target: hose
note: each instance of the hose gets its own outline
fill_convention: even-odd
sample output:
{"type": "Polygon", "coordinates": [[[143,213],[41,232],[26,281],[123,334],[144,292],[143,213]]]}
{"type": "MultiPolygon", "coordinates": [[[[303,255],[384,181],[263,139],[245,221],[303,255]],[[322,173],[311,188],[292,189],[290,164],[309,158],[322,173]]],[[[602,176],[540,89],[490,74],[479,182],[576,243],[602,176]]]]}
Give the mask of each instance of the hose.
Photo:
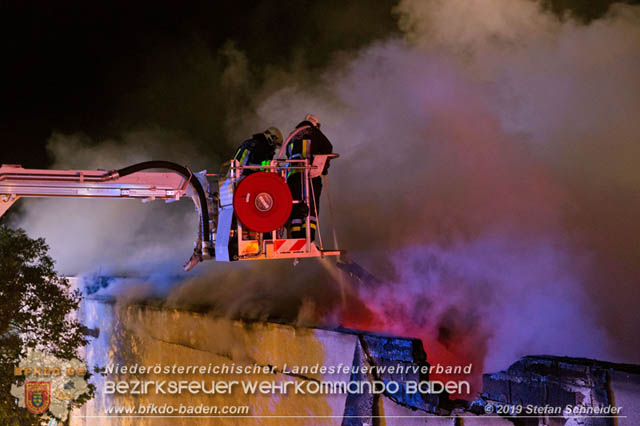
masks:
{"type": "Polygon", "coordinates": [[[184,176],[197,193],[200,204],[203,237],[206,242],[210,242],[209,215],[206,195],[201,183],[188,168],[172,162],[166,161],[148,161],[136,164],[114,171],[121,177],[148,169],[168,169],[184,176]]]}

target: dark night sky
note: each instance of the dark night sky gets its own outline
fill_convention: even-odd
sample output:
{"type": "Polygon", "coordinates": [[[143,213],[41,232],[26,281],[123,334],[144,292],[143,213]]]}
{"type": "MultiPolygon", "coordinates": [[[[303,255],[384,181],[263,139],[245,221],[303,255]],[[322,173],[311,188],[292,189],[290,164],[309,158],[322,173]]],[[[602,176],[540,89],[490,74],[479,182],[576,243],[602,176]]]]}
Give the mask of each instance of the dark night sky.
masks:
{"type": "Polygon", "coordinates": [[[394,30],[395,23],[390,13],[392,1],[375,2],[375,8],[366,7],[367,1],[353,1],[340,8],[342,1],[317,2],[313,1],[290,2],[285,8],[280,2],[228,1],[183,3],[160,7],[156,2],[81,2],[75,3],[43,2],[38,6],[4,2],[0,14],[0,26],[3,60],[1,74],[3,107],[0,122],[0,137],[3,141],[2,162],[22,164],[30,168],[47,165],[45,142],[54,130],[65,133],[82,132],[94,138],[116,137],[122,130],[140,126],[159,126],[182,131],[197,139],[212,138],[225,107],[214,90],[202,93],[195,87],[183,87],[197,72],[192,56],[209,53],[213,56],[229,39],[255,63],[279,66],[302,54],[307,66],[322,66],[335,51],[355,48],[373,39],[387,35],[394,30]],[[362,10],[369,22],[374,21],[377,25],[339,20],[351,9],[362,10]],[[203,103],[216,106],[211,117],[199,111],[197,106],[203,103]],[[321,23],[336,14],[333,29],[321,23]],[[341,25],[348,25],[349,37],[344,39],[341,25]]]}
{"type": "MultiPolygon", "coordinates": [[[[251,64],[287,68],[288,63],[303,63],[306,70],[320,69],[341,52],[352,50],[397,31],[396,20],[391,11],[395,1],[342,0],[279,2],[281,1],[174,2],[162,6],[157,2],[0,2],[0,40],[3,59],[0,74],[2,105],[0,117],[0,138],[3,142],[2,163],[20,163],[27,167],[46,167],[50,162],[45,146],[52,132],[72,133],[81,132],[97,140],[117,136],[128,129],[155,126],[182,132],[192,139],[208,142],[224,135],[222,124],[227,110],[217,74],[203,77],[198,67],[203,55],[209,55],[215,69],[224,65],[216,54],[227,41],[233,41],[238,49],[246,53],[251,64]],[[351,20],[354,15],[363,19],[351,20]]],[[[609,1],[548,0],[546,5],[560,14],[569,10],[587,20],[599,16],[607,9],[609,1]]]]}

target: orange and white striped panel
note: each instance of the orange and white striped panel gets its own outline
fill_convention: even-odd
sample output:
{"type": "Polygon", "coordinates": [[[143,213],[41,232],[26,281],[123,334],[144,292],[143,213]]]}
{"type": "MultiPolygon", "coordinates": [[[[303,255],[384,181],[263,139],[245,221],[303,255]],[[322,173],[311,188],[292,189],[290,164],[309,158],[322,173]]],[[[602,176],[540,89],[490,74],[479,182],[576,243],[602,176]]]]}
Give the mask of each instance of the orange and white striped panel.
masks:
{"type": "Polygon", "coordinates": [[[300,251],[304,249],[306,243],[306,239],[279,239],[281,240],[275,239],[273,245],[275,253],[284,253],[291,252],[300,251]]]}

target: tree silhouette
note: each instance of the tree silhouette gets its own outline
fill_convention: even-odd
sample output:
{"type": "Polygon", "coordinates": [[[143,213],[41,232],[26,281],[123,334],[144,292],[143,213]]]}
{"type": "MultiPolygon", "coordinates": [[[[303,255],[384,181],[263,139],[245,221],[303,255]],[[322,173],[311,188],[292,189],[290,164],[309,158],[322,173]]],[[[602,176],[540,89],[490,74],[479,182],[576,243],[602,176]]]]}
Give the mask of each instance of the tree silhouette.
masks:
{"type": "MultiPolygon", "coordinates": [[[[40,425],[40,418],[17,406],[14,398],[10,393],[11,384],[15,384],[14,368],[29,349],[36,349],[67,360],[78,356],[77,350],[87,343],[82,331],[82,324],[70,314],[78,308],[81,298],[79,291],[72,291],[68,280],[57,275],[54,269],[54,262],[48,254],[48,247],[42,238],[30,239],[23,230],[10,228],[3,225],[0,228],[0,417],[3,425],[40,425]]],[[[86,395],[80,403],[89,399],[93,395],[86,395]]]]}

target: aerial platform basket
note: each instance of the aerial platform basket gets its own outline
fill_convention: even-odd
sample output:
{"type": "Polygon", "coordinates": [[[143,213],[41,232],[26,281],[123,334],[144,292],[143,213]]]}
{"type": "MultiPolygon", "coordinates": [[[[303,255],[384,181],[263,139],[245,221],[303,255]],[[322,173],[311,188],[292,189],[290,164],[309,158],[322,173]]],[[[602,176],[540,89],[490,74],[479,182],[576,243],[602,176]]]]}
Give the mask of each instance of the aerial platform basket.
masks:
{"type": "Polygon", "coordinates": [[[337,256],[341,254],[341,250],[327,250],[323,247],[319,220],[317,230],[319,246],[311,239],[311,216],[317,216],[311,179],[320,177],[327,160],[334,158],[338,158],[338,154],[316,155],[311,165],[307,159],[297,160],[273,160],[268,164],[257,166],[243,166],[234,160],[225,164],[229,170],[222,174],[225,178],[219,183],[218,213],[216,231],[214,238],[215,244],[215,258],[219,261],[301,258],[312,257],[337,256]],[[287,225],[293,206],[300,203],[304,204],[306,229],[305,238],[285,238],[287,225]],[[294,178],[301,178],[303,199],[298,200],[293,199],[286,182],[286,174],[294,170],[298,172],[294,178]],[[245,176],[246,170],[252,170],[251,174],[245,176]]]}

